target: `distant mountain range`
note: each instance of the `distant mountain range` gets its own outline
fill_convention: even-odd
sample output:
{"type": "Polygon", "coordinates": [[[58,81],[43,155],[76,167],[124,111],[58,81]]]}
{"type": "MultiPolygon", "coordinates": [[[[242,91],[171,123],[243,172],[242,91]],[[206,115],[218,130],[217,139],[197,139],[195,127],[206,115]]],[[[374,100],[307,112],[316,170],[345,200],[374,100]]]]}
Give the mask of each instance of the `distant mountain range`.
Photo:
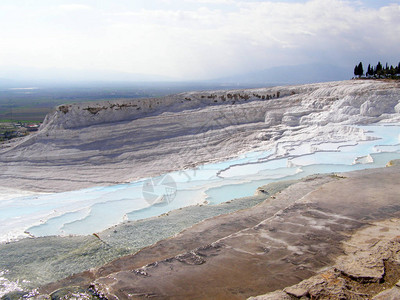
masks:
{"type": "Polygon", "coordinates": [[[157,82],[174,81],[173,79],[165,76],[131,73],[114,71],[96,70],[83,70],[61,69],[54,68],[50,69],[17,67],[15,68],[0,69],[0,87],[17,87],[29,85],[74,85],[83,83],[104,82],[111,82],[115,83],[122,82],[157,82]]]}
{"type": "Polygon", "coordinates": [[[250,73],[238,74],[233,76],[216,79],[215,81],[230,84],[234,83],[242,85],[249,84],[282,85],[289,84],[301,84],[318,82],[322,82],[344,80],[350,79],[352,76],[352,68],[346,68],[332,65],[310,64],[303,64],[305,65],[285,66],[276,67],[250,73]]]}
{"type": "Polygon", "coordinates": [[[0,87],[4,88],[11,87],[21,87],[41,85],[69,85],[84,84],[96,82],[102,82],[117,83],[122,82],[127,83],[132,82],[185,83],[196,83],[209,84],[247,86],[251,87],[257,85],[263,86],[310,83],[343,80],[352,78],[352,68],[345,68],[332,65],[310,64],[303,65],[276,67],[254,72],[237,74],[233,75],[209,80],[178,80],[164,76],[143,74],[128,73],[113,71],[99,71],[52,69],[26,68],[21,67],[9,69],[0,69],[0,87]]]}

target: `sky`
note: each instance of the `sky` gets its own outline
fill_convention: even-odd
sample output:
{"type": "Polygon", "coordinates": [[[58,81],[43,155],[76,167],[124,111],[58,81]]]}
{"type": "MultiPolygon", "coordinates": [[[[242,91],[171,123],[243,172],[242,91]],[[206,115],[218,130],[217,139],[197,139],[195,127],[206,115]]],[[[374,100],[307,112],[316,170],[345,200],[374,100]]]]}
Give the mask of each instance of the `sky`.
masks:
{"type": "Polygon", "coordinates": [[[0,70],[6,71],[32,69],[78,71],[113,73],[117,72],[158,75],[177,80],[192,80],[209,79],[266,69],[279,66],[318,63],[352,68],[359,61],[376,64],[378,60],[396,65],[400,60],[400,0],[383,1],[373,0],[356,1],[322,0],[301,1],[297,0],[263,1],[225,0],[100,0],[0,0],[0,70]]]}

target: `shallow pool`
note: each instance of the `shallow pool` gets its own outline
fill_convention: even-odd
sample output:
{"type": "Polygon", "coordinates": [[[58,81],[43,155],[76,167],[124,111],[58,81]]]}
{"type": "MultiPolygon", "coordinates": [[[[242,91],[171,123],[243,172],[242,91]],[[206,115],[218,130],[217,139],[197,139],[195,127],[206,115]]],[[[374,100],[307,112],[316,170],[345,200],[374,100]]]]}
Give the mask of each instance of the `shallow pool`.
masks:
{"type": "Polygon", "coordinates": [[[390,159],[400,159],[400,125],[376,125],[360,127],[368,132],[367,135],[375,139],[361,142],[353,141],[334,143],[329,142],[316,144],[308,143],[288,145],[285,157],[276,157],[272,151],[247,153],[231,160],[200,166],[195,169],[174,172],[153,178],[148,178],[130,183],[112,186],[91,188],[62,193],[33,195],[8,199],[0,202],[0,241],[6,241],[26,236],[28,231],[33,236],[64,235],[75,234],[80,235],[96,233],[126,220],[137,220],[159,215],[178,208],[205,203],[216,204],[236,198],[253,195],[257,187],[275,181],[299,178],[317,173],[341,172],[385,166],[390,159]]]}

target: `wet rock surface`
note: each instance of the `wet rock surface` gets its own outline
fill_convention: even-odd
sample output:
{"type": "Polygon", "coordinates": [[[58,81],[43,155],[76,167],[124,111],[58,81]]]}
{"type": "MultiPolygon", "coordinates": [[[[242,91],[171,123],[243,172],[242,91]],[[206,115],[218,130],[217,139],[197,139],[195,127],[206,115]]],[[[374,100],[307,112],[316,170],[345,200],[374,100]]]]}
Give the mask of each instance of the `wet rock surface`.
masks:
{"type": "MultiPolygon", "coordinates": [[[[258,299],[306,299],[318,294],[321,299],[336,299],[332,295],[340,299],[365,299],[386,289],[388,293],[396,293],[397,289],[394,285],[400,278],[399,258],[398,219],[400,215],[400,166],[362,171],[337,176],[322,176],[300,182],[291,186],[255,207],[207,220],[184,231],[173,238],[162,241],[133,255],[118,259],[104,266],[62,281],[60,285],[66,286],[72,282],[86,288],[90,286],[97,295],[109,299],[137,299],[148,297],[159,299],[245,299],[252,296],[273,292],[258,299]]],[[[41,288],[42,293],[50,293],[56,285],[41,288]]]]}
{"type": "MultiPolygon", "coordinates": [[[[52,291],[64,286],[75,285],[89,286],[94,279],[98,277],[106,276],[118,271],[135,269],[165,259],[170,259],[175,256],[188,252],[199,246],[198,253],[203,253],[212,246],[210,244],[219,239],[243,229],[257,225],[260,222],[296,200],[298,196],[305,195],[321,184],[328,182],[336,178],[328,176],[312,176],[296,184],[295,191],[291,187],[295,182],[286,182],[270,184],[261,188],[264,190],[264,196],[269,198],[265,201],[248,209],[242,209],[240,214],[233,213],[212,218],[195,225],[172,238],[159,241],[152,246],[145,248],[133,255],[123,257],[101,267],[77,274],[58,282],[46,285],[40,290],[46,293],[51,293],[52,291]],[[278,192],[281,197],[272,196],[268,196],[278,192]]],[[[123,232],[129,229],[129,224],[117,226],[119,232],[123,232]]],[[[107,239],[108,231],[99,235],[103,238],[107,239]]],[[[237,200],[240,201],[249,201],[253,198],[250,197],[237,200]]],[[[169,214],[169,217],[182,211],[178,210],[169,214]]],[[[162,223],[163,226],[168,226],[168,223],[162,223]]],[[[187,213],[193,213],[190,209],[187,213]]],[[[130,238],[135,239],[134,234],[130,238]]],[[[238,201],[234,200],[232,204],[238,201]]],[[[201,208],[207,208],[207,206],[201,208]]]]}
{"type": "Polygon", "coordinates": [[[282,290],[260,296],[249,298],[252,300],[260,300],[275,299],[279,300],[290,299],[292,297],[306,299],[399,299],[400,291],[398,279],[400,278],[400,219],[391,219],[374,223],[367,227],[356,232],[348,241],[344,242],[344,250],[345,254],[337,258],[334,266],[320,273],[293,286],[288,287],[282,290]]]}
{"type": "MultiPolygon", "coordinates": [[[[24,290],[21,295],[39,286],[43,286],[76,273],[65,285],[57,285],[48,289],[49,293],[64,286],[75,285],[81,285],[85,286],[90,284],[92,273],[88,270],[98,268],[119,257],[135,253],[141,249],[152,245],[160,241],[160,246],[157,251],[162,252],[165,245],[162,241],[176,235],[184,230],[204,220],[223,214],[227,214],[252,207],[262,202],[268,197],[285,189],[297,181],[274,182],[261,187],[263,192],[254,196],[236,199],[216,205],[192,206],[172,211],[162,216],[133,222],[125,222],[97,234],[100,239],[93,235],[88,236],[48,237],[24,239],[14,243],[0,244],[0,265],[8,271],[2,276],[0,270],[0,295],[2,291],[2,277],[9,282],[20,282],[19,289],[24,290]]],[[[218,238],[257,222],[254,218],[235,224],[230,224],[222,219],[219,225],[218,238]]],[[[195,245],[187,239],[179,244],[185,248],[177,248],[176,254],[191,250],[195,245]]],[[[107,268],[108,272],[112,272],[121,266],[113,265],[113,270],[107,268]]],[[[139,268],[148,263],[147,259],[139,268]]],[[[201,234],[206,237],[207,232],[201,234]]],[[[209,230],[215,233],[217,230],[209,230]]],[[[121,260],[121,265],[125,262],[121,260]]]]}

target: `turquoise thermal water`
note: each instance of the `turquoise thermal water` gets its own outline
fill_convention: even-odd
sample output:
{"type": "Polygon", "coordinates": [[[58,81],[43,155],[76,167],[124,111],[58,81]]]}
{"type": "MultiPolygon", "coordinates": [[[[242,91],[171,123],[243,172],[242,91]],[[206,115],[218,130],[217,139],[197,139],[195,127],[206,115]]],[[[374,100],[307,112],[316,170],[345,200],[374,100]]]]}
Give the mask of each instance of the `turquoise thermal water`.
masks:
{"type": "Polygon", "coordinates": [[[377,138],[366,142],[328,143],[316,145],[318,149],[315,153],[315,145],[304,144],[296,146],[284,157],[272,159],[272,151],[248,153],[227,161],[203,165],[195,169],[173,172],[157,177],[119,185],[84,189],[71,192],[50,194],[40,194],[4,200],[0,204],[0,241],[14,238],[26,231],[35,236],[62,235],[74,234],[83,235],[101,231],[125,220],[137,220],[155,216],[183,207],[204,203],[216,204],[236,198],[253,195],[257,187],[275,181],[299,178],[317,173],[342,172],[384,166],[388,160],[400,158],[400,143],[399,139],[400,125],[385,126],[376,125],[360,127],[369,131],[368,135],[377,138]]]}

